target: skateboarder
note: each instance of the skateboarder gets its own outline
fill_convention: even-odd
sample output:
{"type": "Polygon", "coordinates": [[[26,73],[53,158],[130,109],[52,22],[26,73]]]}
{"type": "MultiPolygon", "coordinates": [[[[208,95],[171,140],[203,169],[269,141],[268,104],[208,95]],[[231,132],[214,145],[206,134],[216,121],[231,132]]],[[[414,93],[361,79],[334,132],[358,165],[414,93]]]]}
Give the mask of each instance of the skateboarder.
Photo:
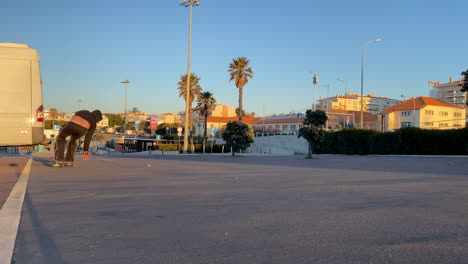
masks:
{"type": "Polygon", "coordinates": [[[89,154],[88,150],[92,136],[96,128],[97,123],[102,120],[102,114],[98,109],[91,112],[87,110],[81,110],[76,112],[69,122],[66,123],[62,128],[56,138],[56,148],[55,159],[56,163],[52,167],[60,167],[66,165],[74,165],[74,157],[77,145],[77,140],[84,136],[82,160],[89,160],[89,154]],[[65,158],[64,155],[67,136],[70,136],[70,140],[67,148],[65,158]]]}

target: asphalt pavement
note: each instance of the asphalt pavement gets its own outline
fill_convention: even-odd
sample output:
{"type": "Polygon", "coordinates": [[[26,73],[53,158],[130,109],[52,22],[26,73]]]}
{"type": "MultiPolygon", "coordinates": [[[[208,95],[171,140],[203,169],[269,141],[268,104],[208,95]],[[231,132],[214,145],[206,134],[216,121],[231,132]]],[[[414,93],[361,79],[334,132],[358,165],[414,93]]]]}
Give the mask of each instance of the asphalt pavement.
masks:
{"type": "Polygon", "coordinates": [[[463,263],[468,263],[468,159],[464,157],[403,157],[320,155],[310,160],[302,156],[202,155],[139,155],[125,154],[93,155],[89,161],[78,160],[75,168],[50,168],[47,152],[32,156],[31,168],[12,260],[14,264],[31,263],[231,263],[463,263]]]}

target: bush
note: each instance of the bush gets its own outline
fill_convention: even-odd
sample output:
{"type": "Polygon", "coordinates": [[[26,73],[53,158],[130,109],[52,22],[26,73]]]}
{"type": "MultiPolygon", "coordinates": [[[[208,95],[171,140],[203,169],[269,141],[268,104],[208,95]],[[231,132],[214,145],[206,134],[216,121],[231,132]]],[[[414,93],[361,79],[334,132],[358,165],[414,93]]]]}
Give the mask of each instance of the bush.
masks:
{"type": "Polygon", "coordinates": [[[325,137],[323,142],[315,146],[314,151],[317,153],[342,154],[358,154],[362,155],[377,154],[394,154],[413,155],[417,154],[426,155],[466,155],[468,152],[468,128],[449,130],[428,130],[411,127],[399,129],[397,132],[386,132],[382,133],[377,131],[357,129],[345,129],[338,131],[325,133],[325,137]]]}

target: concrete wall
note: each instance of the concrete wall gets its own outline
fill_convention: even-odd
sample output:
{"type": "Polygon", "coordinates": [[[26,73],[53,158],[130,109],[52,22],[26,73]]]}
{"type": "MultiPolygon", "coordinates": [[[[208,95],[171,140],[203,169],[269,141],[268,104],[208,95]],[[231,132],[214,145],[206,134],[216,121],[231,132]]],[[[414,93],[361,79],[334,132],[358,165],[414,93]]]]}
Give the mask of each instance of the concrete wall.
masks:
{"type": "Polygon", "coordinates": [[[274,136],[256,137],[254,142],[248,150],[248,152],[254,153],[269,154],[284,154],[288,155],[301,154],[307,154],[308,150],[308,145],[307,141],[303,138],[299,138],[295,135],[278,135],[274,136]]]}

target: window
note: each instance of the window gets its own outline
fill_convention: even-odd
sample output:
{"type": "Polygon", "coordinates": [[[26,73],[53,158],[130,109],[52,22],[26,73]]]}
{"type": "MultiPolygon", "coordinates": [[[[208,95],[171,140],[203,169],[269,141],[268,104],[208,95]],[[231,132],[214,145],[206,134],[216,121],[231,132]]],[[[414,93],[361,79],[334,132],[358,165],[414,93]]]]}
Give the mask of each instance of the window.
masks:
{"type": "Polygon", "coordinates": [[[280,125],[275,125],[275,129],[279,130],[280,129],[280,125]]]}
{"type": "Polygon", "coordinates": [[[283,130],[285,130],[283,131],[288,130],[288,125],[283,125],[283,130]]]}
{"type": "Polygon", "coordinates": [[[448,112],[443,111],[439,111],[439,116],[448,116],[448,112]]]}
{"type": "Polygon", "coordinates": [[[405,112],[401,112],[401,116],[411,116],[411,113],[413,112],[409,111],[403,111],[405,112]]]}
{"type": "Polygon", "coordinates": [[[296,125],[294,124],[293,123],[290,127],[291,130],[296,130],[296,125]]]}
{"type": "Polygon", "coordinates": [[[401,122],[401,128],[410,127],[412,126],[412,123],[410,122],[401,122]]]}
{"type": "Polygon", "coordinates": [[[433,126],[433,122],[425,122],[425,126],[432,127],[433,126]]]}
{"type": "Polygon", "coordinates": [[[426,115],[434,115],[434,111],[432,110],[427,110],[425,111],[426,115]]]}
{"type": "Polygon", "coordinates": [[[448,127],[448,123],[440,123],[439,126],[440,128],[447,127],[448,127]]]}
{"type": "Polygon", "coordinates": [[[460,113],[454,113],[454,116],[456,117],[460,117],[463,115],[460,113]]]}

